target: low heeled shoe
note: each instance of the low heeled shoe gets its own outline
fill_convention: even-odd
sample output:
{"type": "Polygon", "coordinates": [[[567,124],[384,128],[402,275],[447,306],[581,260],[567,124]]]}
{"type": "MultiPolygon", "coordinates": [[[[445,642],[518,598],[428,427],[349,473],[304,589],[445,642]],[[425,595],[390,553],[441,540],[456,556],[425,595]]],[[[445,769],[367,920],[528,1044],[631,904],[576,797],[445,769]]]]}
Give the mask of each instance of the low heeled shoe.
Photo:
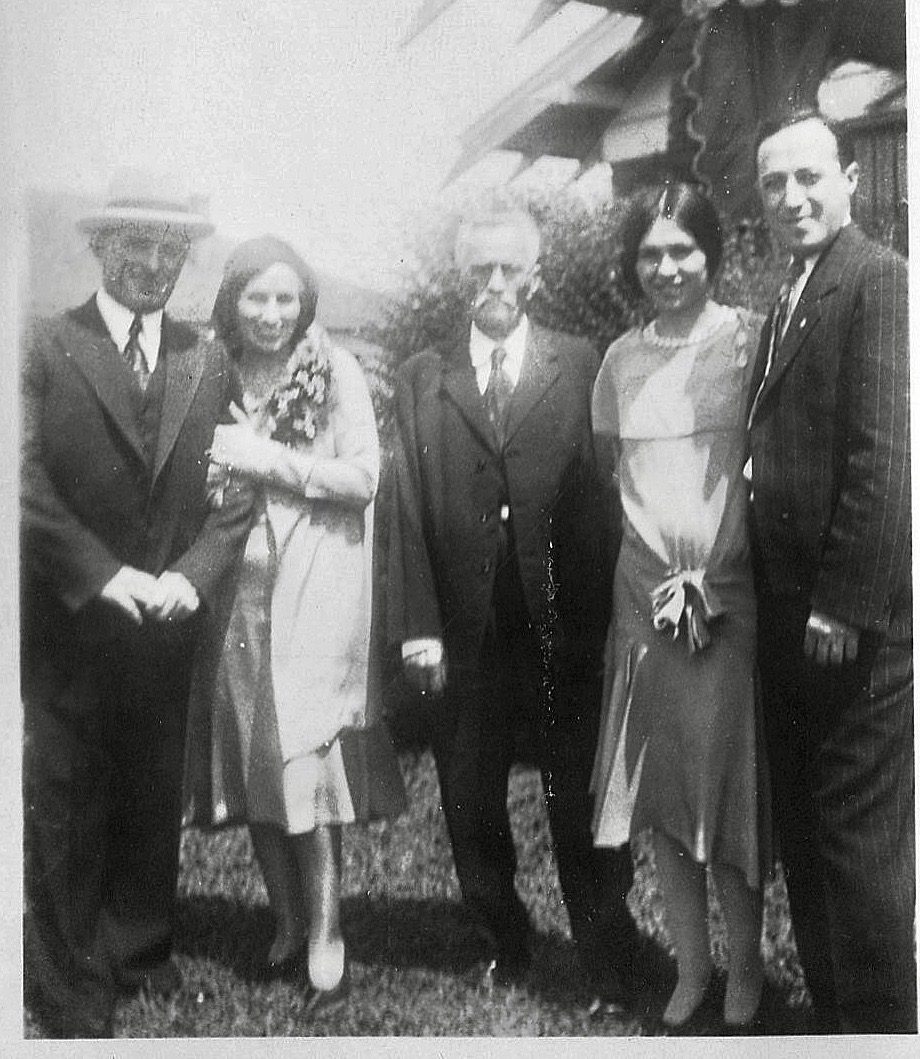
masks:
{"type": "Polygon", "coordinates": [[[698,1005],[685,1020],[677,1024],[669,1024],[662,1019],[660,1023],[666,1035],[684,1037],[717,1035],[721,1033],[723,1024],[722,1013],[722,1002],[723,992],[717,975],[713,972],[698,1005]]]}
{"type": "Polygon", "coordinates": [[[303,982],[306,990],[303,1014],[310,1017],[347,999],[350,992],[350,971],[348,965],[346,964],[342,977],[337,985],[331,990],[319,989],[311,983],[308,972],[303,975],[303,982]]]}

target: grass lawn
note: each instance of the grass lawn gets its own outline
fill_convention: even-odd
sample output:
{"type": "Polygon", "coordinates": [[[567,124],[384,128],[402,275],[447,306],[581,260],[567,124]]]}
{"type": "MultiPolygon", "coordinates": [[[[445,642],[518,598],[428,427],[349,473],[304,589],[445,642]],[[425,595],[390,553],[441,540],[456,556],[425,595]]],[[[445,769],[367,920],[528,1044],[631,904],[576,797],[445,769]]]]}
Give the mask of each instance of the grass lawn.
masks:
{"type": "MultiPolygon", "coordinates": [[[[675,978],[648,850],[639,844],[637,879],[630,899],[635,916],[649,940],[640,964],[643,986],[634,1016],[589,1020],[584,985],[576,963],[552,856],[538,773],[518,767],[511,778],[511,808],[519,854],[518,885],[539,933],[534,965],[527,985],[490,992],[480,981],[484,955],[480,941],[462,914],[432,758],[428,752],[403,752],[401,760],[409,794],[409,812],[395,823],[345,829],[343,918],[353,986],[347,1002],[305,1018],[300,992],[288,983],[258,984],[254,971],[273,933],[265,893],[245,829],[227,829],[217,833],[187,832],[183,839],[177,953],[185,986],[175,998],[157,1003],[139,997],[120,1005],[115,1035],[130,1037],[393,1035],[614,1036],[651,1034],[675,978]]],[[[779,1034],[808,1032],[809,1022],[801,974],[791,939],[784,887],[779,880],[768,888],[762,948],[768,975],[768,1031],[779,1034]]],[[[715,961],[725,966],[724,928],[713,905],[715,961]]],[[[27,1036],[37,1034],[27,1017],[27,1036]]]]}

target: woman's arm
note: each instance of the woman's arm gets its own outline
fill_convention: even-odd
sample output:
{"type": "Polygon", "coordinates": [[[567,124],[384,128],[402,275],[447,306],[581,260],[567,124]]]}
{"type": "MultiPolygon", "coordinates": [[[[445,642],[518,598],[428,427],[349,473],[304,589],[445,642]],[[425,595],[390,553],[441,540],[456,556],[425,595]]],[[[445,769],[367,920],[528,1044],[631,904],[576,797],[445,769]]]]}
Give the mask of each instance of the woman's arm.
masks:
{"type": "Polygon", "coordinates": [[[333,406],[330,412],[335,451],[334,458],[320,454],[313,458],[312,468],[304,487],[307,497],[337,499],[353,502],[363,507],[373,499],[378,489],[380,466],[379,442],[373,406],[364,373],[355,358],[349,352],[334,348],[332,352],[333,383],[332,392],[333,406]]]}
{"type": "Polygon", "coordinates": [[[247,422],[218,428],[212,450],[212,460],[262,484],[284,488],[306,498],[339,500],[363,508],[375,497],[379,476],[379,445],[375,418],[368,388],[361,368],[350,354],[340,349],[332,349],[333,377],[329,415],[335,455],[316,454],[308,449],[296,449],[260,435],[247,422]]]}

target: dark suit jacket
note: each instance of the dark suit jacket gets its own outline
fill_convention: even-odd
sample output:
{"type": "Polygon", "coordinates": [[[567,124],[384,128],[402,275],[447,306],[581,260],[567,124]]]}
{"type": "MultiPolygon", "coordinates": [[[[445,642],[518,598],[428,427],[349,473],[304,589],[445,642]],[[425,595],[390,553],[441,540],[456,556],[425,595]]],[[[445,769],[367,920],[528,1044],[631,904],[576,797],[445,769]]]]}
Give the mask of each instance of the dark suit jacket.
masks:
{"type": "MultiPolygon", "coordinates": [[[[811,606],[857,628],[885,632],[893,620],[910,622],[910,479],[907,265],[900,256],[868,240],[857,228],[846,226],[818,260],[796,307],[751,417],[755,530],[763,574],[772,592],[808,602],[811,606]]],[[[766,361],[769,320],[761,340],[759,379],[766,361]]]]}
{"type": "Polygon", "coordinates": [[[398,372],[396,391],[397,444],[395,449],[388,568],[388,638],[393,645],[416,637],[440,637],[452,659],[474,657],[482,642],[489,617],[500,541],[499,513],[502,502],[510,503],[517,561],[530,615],[536,627],[548,632],[557,660],[590,666],[598,662],[609,616],[610,574],[606,521],[595,470],[590,419],[591,392],[598,364],[597,355],[586,341],[542,329],[531,322],[522,374],[510,403],[503,454],[499,452],[470,359],[468,331],[407,361],[398,372]]]}
{"type": "Polygon", "coordinates": [[[168,568],[185,574],[207,605],[246,537],[251,507],[248,491],[231,488],[220,511],[209,511],[206,496],[207,451],[217,422],[228,419],[228,401],[236,394],[230,362],[222,347],[164,316],[160,355],[165,358],[166,377],[157,448],[151,466],[146,459],[131,407],[126,369],[92,299],[82,307],[38,325],[25,346],[23,364],[21,489],[24,662],[29,665],[29,648],[72,652],[86,636],[99,637],[125,619],[97,602],[98,593],[124,563],[157,575],[168,568]]]}

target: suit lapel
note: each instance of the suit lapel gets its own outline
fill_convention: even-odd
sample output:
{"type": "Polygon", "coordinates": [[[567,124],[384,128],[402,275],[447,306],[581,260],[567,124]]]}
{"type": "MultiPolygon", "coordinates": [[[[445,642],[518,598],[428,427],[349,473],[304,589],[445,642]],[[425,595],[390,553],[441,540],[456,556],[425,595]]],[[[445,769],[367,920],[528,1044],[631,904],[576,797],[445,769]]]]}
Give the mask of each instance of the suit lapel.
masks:
{"type": "Polygon", "coordinates": [[[166,379],[153,475],[154,482],[162,470],[173,448],[201,380],[207,360],[207,351],[204,341],[197,341],[185,328],[179,328],[164,315],[160,356],[165,355],[166,379]]]}
{"type": "Polygon", "coordinates": [[[144,450],[131,401],[131,392],[124,377],[124,366],[93,298],[67,316],[68,337],[64,345],[65,353],[85,376],[114,424],[141,461],[145,462],[144,450]]]}
{"type": "Polygon", "coordinates": [[[505,435],[507,443],[520,428],[530,413],[554,384],[560,373],[556,354],[550,343],[546,332],[531,323],[529,329],[527,345],[520,378],[509,403],[505,435]]]}
{"type": "Polygon", "coordinates": [[[765,387],[765,373],[768,367],[769,351],[773,321],[773,311],[767,317],[761,329],[751,387],[748,397],[748,412],[747,421],[749,429],[760,406],[763,391],[765,387]]]}
{"type": "Polygon", "coordinates": [[[853,252],[853,240],[859,238],[854,229],[847,228],[842,230],[834,242],[818,261],[801,295],[788,324],[785,334],[780,341],[771,367],[756,401],[751,417],[755,417],[769,395],[802,349],[806,339],[821,318],[824,307],[824,300],[838,289],[842,274],[853,252]]]}
{"type": "Polygon", "coordinates": [[[493,450],[497,448],[496,438],[485,407],[485,402],[476,382],[476,377],[469,354],[468,337],[465,333],[451,346],[442,353],[444,365],[442,380],[442,391],[456,406],[472,430],[493,450]]]}

